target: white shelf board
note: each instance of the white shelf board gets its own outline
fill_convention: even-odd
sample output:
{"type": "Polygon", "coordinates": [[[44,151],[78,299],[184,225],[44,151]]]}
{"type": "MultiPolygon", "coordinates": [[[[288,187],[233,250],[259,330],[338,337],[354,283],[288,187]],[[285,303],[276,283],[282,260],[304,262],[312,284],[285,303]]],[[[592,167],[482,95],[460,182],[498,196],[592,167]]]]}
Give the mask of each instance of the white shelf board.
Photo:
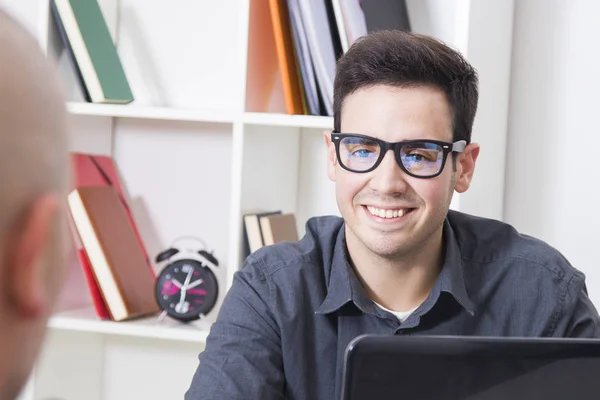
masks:
{"type": "Polygon", "coordinates": [[[85,308],[83,309],[71,310],[58,313],[50,318],[48,325],[51,329],[128,336],[204,343],[208,335],[210,327],[208,324],[198,321],[187,324],[180,323],[167,317],[160,322],[158,321],[158,317],[154,316],[132,320],[119,322],[99,320],[96,316],[93,308],[85,308]]]}
{"type": "Polygon", "coordinates": [[[246,112],[244,115],[244,123],[251,125],[281,126],[288,127],[313,128],[320,129],[333,129],[333,117],[323,116],[301,115],[296,115],[272,113],[246,112]]]}
{"type": "MultiPolygon", "coordinates": [[[[80,115],[113,117],[183,121],[222,123],[233,123],[236,119],[234,113],[217,110],[182,109],[163,107],[137,106],[133,104],[122,105],[114,104],[103,104],[72,102],[67,102],[67,109],[71,114],[80,115]]],[[[294,115],[274,113],[246,112],[243,118],[244,123],[251,125],[258,125],[292,127],[324,129],[333,129],[333,118],[328,116],[294,115]]]]}
{"type": "Polygon", "coordinates": [[[72,102],[67,102],[67,109],[71,114],[82,115],[131,118],[185,121],[217,123],[233,123],[235,119],[234,113],[218,110],[176,109],[178,108],[160,107],[138,106],[131,104],[124,105],[112,104],[103,104],[72,102]]]}

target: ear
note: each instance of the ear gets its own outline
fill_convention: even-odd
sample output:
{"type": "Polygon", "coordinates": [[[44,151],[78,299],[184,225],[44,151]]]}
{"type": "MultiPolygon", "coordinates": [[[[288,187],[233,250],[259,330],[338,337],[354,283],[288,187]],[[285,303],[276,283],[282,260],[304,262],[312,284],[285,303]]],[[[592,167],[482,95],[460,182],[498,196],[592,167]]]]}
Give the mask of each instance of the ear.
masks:
{"type": "Polygon", "coordinates": [[[465,149],[465,151],[458,156],[456,170],[457,177],[455,185],[455,190],[459,193],[463,193],[470,187],[476,163],[480,150],[480,146],[475,143],[470,143],[465,149]]]}
{"type": "Polygon", "coordinates": [[[8,257],[4,260],[6,268],[7,279],[3,286],[18,314],[25,318],[37,318],[44,314],[52,307],[51,294],[47,284],[49,274],[54,272],[44,270],[50,267],[46,256],[51,242],[52,228],[60,208],[60,201],[57,195],[51,194],[46,194],[37,199],[13,228],[12,239],[6,253],[8,257]]]}
{"type": "Polygon", "coordinates": [[[335,144],[331,140],[331,135],[332,131],[324,131],[323,134],[327,149],[327,162],[328,166],[327,170],[328,176],[331,181],[335,181],[335,173],[337,161],[336,153],[335,148],[335,144]]]}

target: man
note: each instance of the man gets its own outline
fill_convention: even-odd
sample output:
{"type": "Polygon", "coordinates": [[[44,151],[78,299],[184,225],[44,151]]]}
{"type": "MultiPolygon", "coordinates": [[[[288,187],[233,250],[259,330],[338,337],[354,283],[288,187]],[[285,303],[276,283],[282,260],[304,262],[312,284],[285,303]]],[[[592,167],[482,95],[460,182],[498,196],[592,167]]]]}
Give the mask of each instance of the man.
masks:
{"type": "Polygon", "coordinates": [[[448,210],[454,190],[460,193],[469,190],[480,148],[470,140],[478,99],[477,72],[455,51],[429,37],[395,31],[381,31],[362,38],[338,62],[334,87],[334,133],[325,133],[330,179],[335,180],[337,202],[343,218],[321,217],[308,220],[305,237],[297,243],[282,243],[256,251],[237,274],[200,356],[200,364],[186,396],[187,400],[214,399],[339,399],[344,352],[348,343],[359,334],[539,336],[597,337],[600,333],[600,317],[587,296],[583,274],[572,267],[564,257],[545,243],[520,234],[504,223],[448,210]]]}
{"type": "Polygon", "coordinates": [[[65,204],[68,186],[68,172],[67,132],[65,103],[58,82],[58,76],[41,52],[37,43],[22,26],[0,11],[0,289],[0,400],[15,399],[28,379],[44,338],[45,328],[63,280],[68,252],[69,237],[66,224],[65,204]]]}

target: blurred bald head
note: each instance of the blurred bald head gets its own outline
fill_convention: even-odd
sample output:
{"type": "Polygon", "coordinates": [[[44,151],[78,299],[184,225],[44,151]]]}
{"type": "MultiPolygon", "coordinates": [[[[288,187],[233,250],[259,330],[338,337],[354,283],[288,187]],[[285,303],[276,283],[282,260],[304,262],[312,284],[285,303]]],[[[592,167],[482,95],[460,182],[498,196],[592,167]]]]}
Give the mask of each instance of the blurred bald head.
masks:
{"type": "Polygon", "coordinates": [[[66,191],[66,176],[62,173],[66,168],[66,151],[67,147],[65,105],[55,72],[40,50],[37,42],[17,22],[0,12],[0,183],[2,187],[0,191],[0,236],[6,233],[6,228],[20,211],[37,195],[46,190],[66,191]]]}
{"type": "Polygon", "coordinates": [[[69,179],[67,134],[68,130],[64,99],[57,73],[52,64],[42,53],[37,42],[26,29],[0,10],[0,322],[0,399],[14,399],[25,383],[37,356],[44,336],[46,324],[62,284],[68,250],[68,232],[66,226],[65,208],[69,179]]]}

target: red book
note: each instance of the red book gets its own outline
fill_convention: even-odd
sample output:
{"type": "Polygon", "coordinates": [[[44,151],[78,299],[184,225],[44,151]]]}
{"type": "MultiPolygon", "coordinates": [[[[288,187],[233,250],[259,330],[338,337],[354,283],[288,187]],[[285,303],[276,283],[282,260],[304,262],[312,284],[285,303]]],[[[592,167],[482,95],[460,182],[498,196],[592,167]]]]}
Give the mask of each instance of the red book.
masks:
{"type": "Polygon", "coordinates": [[[84,248],[77,248],[77,256],[82,267],[83,273],[89,289],[94,308],[98,318],[102,320],[110,320],[111,316],[103,297],[92,270],[84,248]]]}
{"type": "MultiPolygon", "coordinates": [[[[147,261],[148,268],[154,273],[146,250],[128,205],[117,169],[111,157],[85,154],[81,153],[71,153],[71,160],[73,164],[74,176],[73,183],[71,190],[83,186],[105,186],[112,185],[118,192],[127,211],[127,214],[137,237],[138,241],[147,261]]],[[[87,255],[71,220],[71,231],[75,245],[75,250],[91,295],[92,302],[98,318],[107,320],[110,319],[110,314],[102,296],[101,292],[90,265],[87,255]]]]}

